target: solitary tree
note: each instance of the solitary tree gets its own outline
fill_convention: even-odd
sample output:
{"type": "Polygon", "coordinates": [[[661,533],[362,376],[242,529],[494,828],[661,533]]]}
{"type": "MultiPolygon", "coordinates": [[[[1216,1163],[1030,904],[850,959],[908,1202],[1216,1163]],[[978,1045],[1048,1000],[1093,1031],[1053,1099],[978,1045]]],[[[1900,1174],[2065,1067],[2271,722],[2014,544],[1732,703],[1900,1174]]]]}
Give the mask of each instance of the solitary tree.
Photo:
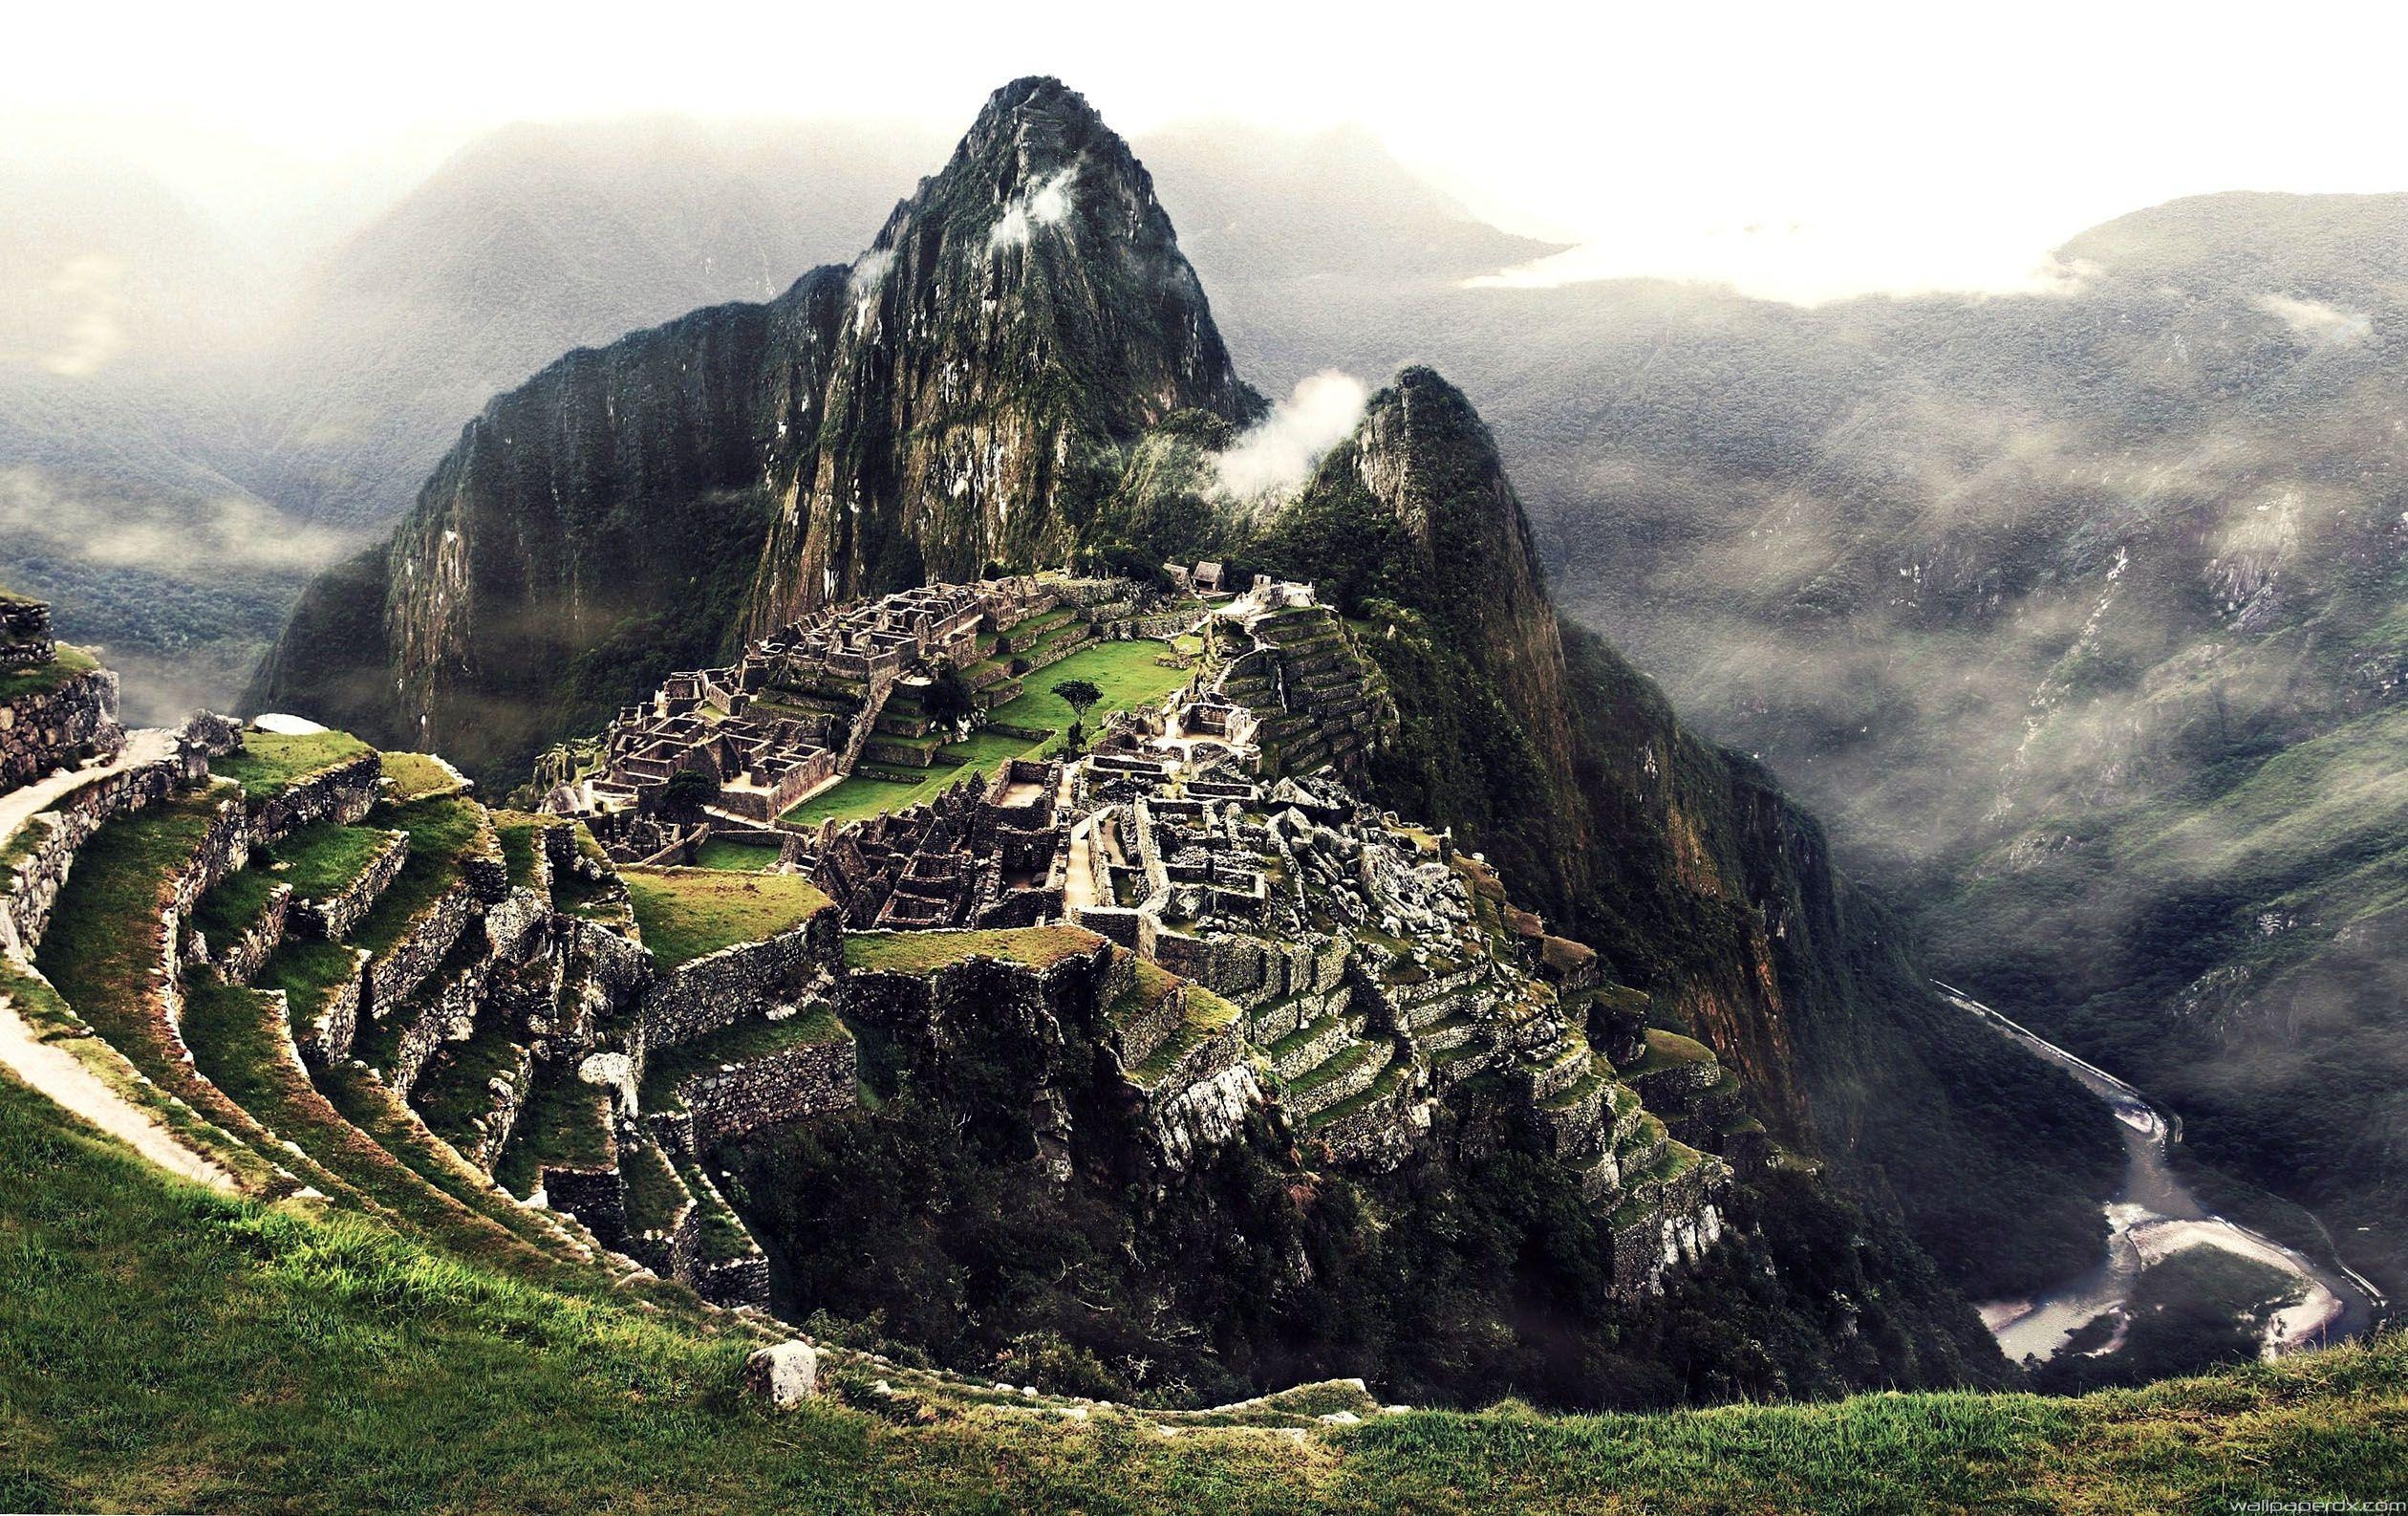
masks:
{"type": "Polygon", "coordinates": [[[1078,749],[1084,738],[1084,724],[1086,713],[1104,698],[1103,691],[1089,680],[1074,679],[1054,683],[1051,692],[1073,709],[1075,720],[1068,738],[1068,746],[1074,751],[1078,749]]]}
{"type": "Polygon", "coordinates": [[[718,794],[719,788],[707,775],[691,769],[680,769],[670,776],[663,787],[660,809],[674,818],[691,818],[699,814],[704,805],[718,794]]]}
{"type": "Polygon", "coordinates": [[[975,692],[957,667],[948,662],[937,671],[921,698],[922,710],[934,722],[949,729],[957,729],[978,712],[975,692]]]}

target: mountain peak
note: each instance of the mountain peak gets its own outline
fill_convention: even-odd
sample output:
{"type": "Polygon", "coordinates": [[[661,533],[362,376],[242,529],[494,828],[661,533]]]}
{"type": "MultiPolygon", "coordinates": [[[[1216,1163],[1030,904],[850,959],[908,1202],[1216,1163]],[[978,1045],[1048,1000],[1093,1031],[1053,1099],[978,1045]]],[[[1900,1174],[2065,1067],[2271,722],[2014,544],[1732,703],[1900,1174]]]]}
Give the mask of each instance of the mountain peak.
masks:
{"type": "MultiPolygon", "coordinates": [[[[983,213],[1004,227],[999,241],[1022,241],[1031,225],[1058,224],[1081,204],[1130,206],[1131,215],[1102,217],[1102,224],[1126,227],[1131,235],[1170,237],[1169,226],[1156,202],[1151,179],[1127,144],[1084,97],[1054,77],[1031,76],[1013,81],[993,93],[940,174],[922,182],[916,203],[943,210],[950,230],[983,213]]],[[[900,228],[892,223],[880,245],[900,228]]]]}

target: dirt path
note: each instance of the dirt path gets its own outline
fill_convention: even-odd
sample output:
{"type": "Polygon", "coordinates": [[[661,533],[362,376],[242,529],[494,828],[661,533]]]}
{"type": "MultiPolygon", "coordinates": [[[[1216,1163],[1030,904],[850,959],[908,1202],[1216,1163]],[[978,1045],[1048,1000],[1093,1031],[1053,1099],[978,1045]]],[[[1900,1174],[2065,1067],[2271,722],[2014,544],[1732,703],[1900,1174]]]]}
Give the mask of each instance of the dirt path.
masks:
{"type": "Polygon", "coordinates": [[[214,1162],[182,1144],[162,1126],[113,1091],[70,1052],[37,1039],[25,1020],[0,996],[0,1062],[32,1087],[108,1135],[118,1137],[144,1158],[174,1174],[230,1192],[236,1187],[232,1176],[214,1162]]]}
{"type": "Polygon", "coordinates": [[[58,771],[24,787],[0,795],[0,849],[32,817],[70,791],[112,774],[172,756],[175,750],[176,733],[165,729],[142,728],[130,731],[122,753],[106,765],[58,771]]]}
{"type": "MultiPolygon", "coordinates": [[[[233,1177],[212,1160],[188,1148],[150,1115],[123,1098],[69,1051],[40,1040],[6,997],[0,994],[0,1061],[32,1088],[98,1129],[127,1143],[139,1154],[177,1175],[231,1192],[235,1187],[233,1177]]],[[[0,796],[0,848],[4,848],[31,819],[71,790],[112,774],[173,755],[176,734],[160,728],[130,731],[125,750],[112,763],[55,774],[0,796]]]]}

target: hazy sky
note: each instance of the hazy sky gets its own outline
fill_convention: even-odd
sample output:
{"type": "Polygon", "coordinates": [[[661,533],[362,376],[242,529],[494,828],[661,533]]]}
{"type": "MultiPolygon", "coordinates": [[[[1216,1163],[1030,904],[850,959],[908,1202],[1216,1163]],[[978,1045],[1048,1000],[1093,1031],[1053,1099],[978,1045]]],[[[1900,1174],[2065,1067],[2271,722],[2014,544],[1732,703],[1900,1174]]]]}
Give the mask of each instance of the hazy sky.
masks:
{"type": "Polygon", "coordinates": [[[21,8],[9,23],[11,63],[0,99],[0,153],[37,158],[68,144],[131,154],[239,215],[283,206],[297,182],[336,208],[396,189],[473,133],[505,121],[669,110],[701,115],[901,116],[957,131],[992,87],[1022,73],[1062,75],[1129,135],[1193,117],[1234,117],[1301,128],[1358,120],[1410,163],[1499,222],[1584,243],[1554,274],[1655,273],[1730,279],[1756,292],[1805,298],[1863,289],[2009,288],[2028,278],[2046,249],[2090,223],[2176,195],[2227,188],[2408,189],[2393,95],[2376,77],[2408,35],[2402,12],[2331,4],[2219,11],[2208,5],[1539,6],[1481,0],[1375,6],[949,3],[541,5],[437,1],[402,7],[245,4],[21,8]]]}

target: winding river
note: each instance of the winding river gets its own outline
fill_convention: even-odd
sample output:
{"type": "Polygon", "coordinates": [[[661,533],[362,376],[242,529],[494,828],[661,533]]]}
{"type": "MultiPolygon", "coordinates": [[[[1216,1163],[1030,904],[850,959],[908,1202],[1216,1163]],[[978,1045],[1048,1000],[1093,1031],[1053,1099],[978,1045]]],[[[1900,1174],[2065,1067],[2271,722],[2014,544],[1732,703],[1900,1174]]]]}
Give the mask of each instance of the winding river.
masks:
{"type": "Polygon", "coordinates": [[[2079,1329],[2105,1314],[2119,1323],[2111,1341],[2097,1352],[2110,1354],[2121,1345],[2128,1303],[2143,1270],[2173,1253],[2194,1246],[2215,1246],[2287,1273],[2300,1286],[2300,1299],[2268,1321],[2263,1349],[2268,1356],[2336,1341],[2367,1332],[2386,1307],[2383,1294],[2345,1264],[2319,1262],[2208,1210],[2177,1176],[2166,1159],[2167,1144],[2181,1138],[2180,1123],[2150,1104],[2138,1090],[1947,985],[1933,983],[1949,1001],[2068,1072],[2112,1109],[2119,1124],[2127,1154],[2123,1190],[2104,1209],[2111,1229],[2106,1257],[2096,1267],[2035,1298],[1989,1302],[1979,1307],[1984,1322],[2010,1360],[2052,1358],[2079,1329]]]}

